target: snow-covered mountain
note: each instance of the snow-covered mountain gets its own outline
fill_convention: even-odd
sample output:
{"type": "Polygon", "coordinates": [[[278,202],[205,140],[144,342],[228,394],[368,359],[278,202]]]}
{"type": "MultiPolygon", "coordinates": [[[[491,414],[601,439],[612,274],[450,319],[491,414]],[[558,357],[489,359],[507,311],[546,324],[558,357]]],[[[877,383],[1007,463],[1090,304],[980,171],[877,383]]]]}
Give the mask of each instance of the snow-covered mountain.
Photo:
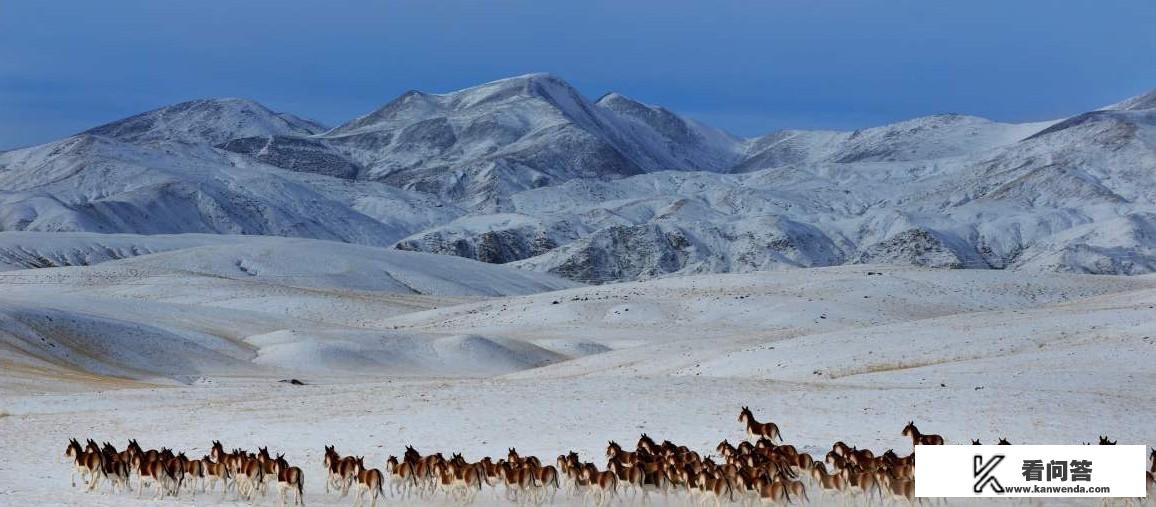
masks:
{"type": "MultiPolygon", "coordinates": [[[[410,91],[376,110],[333,129],[241,99],[197,100],[147,112],[44,145],[0,153],[0,230],[61,231],[152,234],[219,233],[308,237],[458,256],[553,273],[586,282],[644,279],[678,273],[740,272],[866,262],[932,266],[1142,274],[1156,269],[1156,91],[1095,111],[1046,122],[1013,124],[954,114],[935,115],[852,132],[786,130],[744,140],[663,109],[611,92],[591,101],[558,77],[532,73],[443,94],[410,91]]],[[[58,253],[47,258],[68,260],[76,255],[58,253]]]]}
{"type": "Polygon", "coordinates": [[[1047,126],[1050,122],[1039,124],[1003,124],[972,116],[945,114],[913,119],[889,125],[850,132],[824,131],[800,131],[790,130],[775,132],[751,141],[746,157],[741,164],[732,167],[732,172],[742,172],[786,165],[825,162],[840,163],[931,160],[965,155],[1015,143],[1047,126]]]}
{"type": "Polygon", "coordinates": [[[325,127],[318,123],[289,114],[274,112],[254,101],[237,98],[223,98],[189,101],[157,109],[90,129],[85,134],[107,137],[126,142],[138,143],[157,142],[177,142],[215,145],[230,140],[244,137],[282,135],[309,135],[324,131],[325,127]]]}
{"type": "Polygon", "coordinates": [[[1107,107],[1104,109],[1111,110],[1140,110],[1156,108],[1156,89],[1144,94],[1130,98],[1107,107]]]}
{"type": "Polygon", "coordinates": [[[0,153],[0,230],[123,232],[145,234],[210,233],[297,236],[385,246],[409,234],[457,216],[461,211],[428,195],[405,191],[378,182],[356,182],[310,173],[282,169],[206,144],[191,144],[183,130],[172,136],[183,141],[162,141],[151,134],[145,142],[126,142],[105,136],[86,133],[33,148],[0,153]]]}
{"type": "Polygon", "coordinates": [[[1015,268],[1101,273],[1144,273],[1152,270],[1151,236],[1145,236],[1156,199],[1156,178],[1155,110],[1134,109],[1145,102],[1136,98],[1120,109],[1094,112],[1051,122],[1007,124],[962,115],[937,115],[854,132],[785,131],[746,141],[746,157],[723,174],[707,172],[654,172],[616,180],[581,179],[512,195],[513,213],[465,217],[401,240],[400,248],[515,262],[520,267],[548,271],[588,282],[646,278],[672,273],[738,272],[859,262],[905,263],[938,267],[1015,268]],[[545,254],[526,247],[531,244],[552,246],[545,254]]]}
{"type": "Polygon", "coordinates": [[[726,170],[742,156],[740,139],[613,93],[593,103],[564,81],[548,74],[532,74],[497,81],[444,95],[410,91],[377,110],[317,137],[346,155],[362,168],[359,177],[434,194],[477,211],[501,211],[509,208],[507,197],[519,191],[553,185],[576,178],[614,179],[659,170],[726,170]]]}

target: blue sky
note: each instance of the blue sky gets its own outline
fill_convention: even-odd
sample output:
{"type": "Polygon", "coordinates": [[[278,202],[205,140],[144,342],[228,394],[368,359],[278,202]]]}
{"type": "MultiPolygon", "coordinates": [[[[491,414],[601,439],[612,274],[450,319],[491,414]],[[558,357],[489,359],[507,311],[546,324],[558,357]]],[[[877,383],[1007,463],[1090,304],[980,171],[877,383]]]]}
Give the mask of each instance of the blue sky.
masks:
{"type": "Polygon", "coordinates": [[[858,128],[931,113],[962,112],[1003,120],[1039,120],[1080,112],[1156,88],[1156,2],[1149,0],[860,0],[664,1],[436,0],[390,1],[316,0],[6,0],[0,4],[0,149],[44,142],[141,111],[193,98],[236,95],[332,124],[369,111],[409,89],[441,92],[527,72],[551,72],[569,81],[592,99],[611,89],[691,116],[742,135],[753,135],[781,128],[858,128]]]}

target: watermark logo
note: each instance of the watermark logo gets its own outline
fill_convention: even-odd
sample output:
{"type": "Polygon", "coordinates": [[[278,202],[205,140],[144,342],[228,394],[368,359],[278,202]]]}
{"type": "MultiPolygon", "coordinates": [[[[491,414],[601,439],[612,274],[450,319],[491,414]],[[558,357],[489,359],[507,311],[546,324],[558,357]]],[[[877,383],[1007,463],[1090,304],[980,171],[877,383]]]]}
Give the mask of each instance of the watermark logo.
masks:
{"type": "Polygon", "coordinates": [[[981,493],[990,486],[991,490],[996,493],[1001,494],[1005,492],[997,478],[992,475],[993,470],[1005,459],[1005,456],[999,455],[992,456],[986,463],[982,455],[974,455],[974,475],[975,479],[974,488],[975,493],[981,493]]]}
{"type": "Polygon", "coordinates": [[[1142,497],[1146,495],[1146,447],[1133,445],[1089,446],[1006,445],[996,446],[950,445],[918,445],[915,451],[915,496],[920,497],[1142,497]]]}

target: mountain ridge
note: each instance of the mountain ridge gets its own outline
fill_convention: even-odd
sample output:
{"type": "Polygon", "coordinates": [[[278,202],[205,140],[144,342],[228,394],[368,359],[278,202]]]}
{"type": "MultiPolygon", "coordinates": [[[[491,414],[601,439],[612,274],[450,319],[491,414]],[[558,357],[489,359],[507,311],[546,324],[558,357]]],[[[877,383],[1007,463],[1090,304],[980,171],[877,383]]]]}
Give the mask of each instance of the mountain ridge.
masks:
{"type": "Polygon", "coordinates": [[[613,91],[592,100],[551,74],[526,74],[445,93],[407,92],[366,114],[332,128],[243,99],[200,99],[155,109],[39,146],[0,152],[0,230],[89,231],[112,233],[231,233],[308,237],[460,256],[599,282],[650,278],[674,274],[763,270],[867,262],[963,268],[1025,269],[1136,274],[1156,269],[1148,232],[1156,200],[1156,90],[1102,109],[1050,121],[1014,124],[959,114],[932,115],[854,131],[783,130],[745,139],[613,91]]]}

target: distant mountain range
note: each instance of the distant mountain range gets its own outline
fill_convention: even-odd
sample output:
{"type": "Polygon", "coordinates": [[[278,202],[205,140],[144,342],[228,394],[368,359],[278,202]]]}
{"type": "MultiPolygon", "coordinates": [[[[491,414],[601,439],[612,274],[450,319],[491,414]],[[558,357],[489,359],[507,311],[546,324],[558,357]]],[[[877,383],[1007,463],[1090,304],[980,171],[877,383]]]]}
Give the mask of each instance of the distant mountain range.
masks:
{"type": "Polygon", "coordinates": [[[0,230],[63,231],[151,234],[208,233],[306,237],[459,256],[557,274],[591,283],[651,278],[676,273],[733,272],[865,262],[901,263],[927,266],[1127,274],[1156,271],[1156,91],[1095,111],[1044,123],[1009,124],[963,115],[937,115],[851,132],[786,130],[747,140],[613,92],[591,101],[556,76],[532,73],[441,95],[410,91],[370,113],[333,128],[241,99],[196,100],[150,111],[47,144],[0,153],[0,230]]]}

